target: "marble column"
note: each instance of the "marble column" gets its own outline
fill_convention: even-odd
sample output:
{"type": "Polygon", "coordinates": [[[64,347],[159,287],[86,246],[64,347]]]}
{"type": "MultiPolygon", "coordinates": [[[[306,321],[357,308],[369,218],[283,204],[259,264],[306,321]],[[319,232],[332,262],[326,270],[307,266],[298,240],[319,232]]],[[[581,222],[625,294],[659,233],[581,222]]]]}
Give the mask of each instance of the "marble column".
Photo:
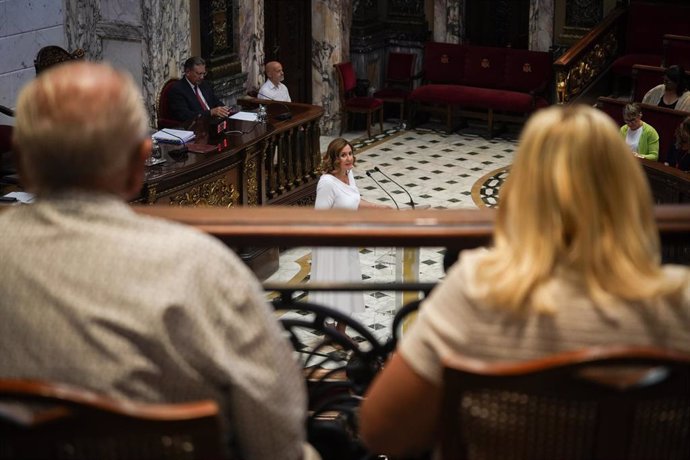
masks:
{"type": "Polygon", "coordinates": [[[247,90],[258,89],[264,82],[263,68],[265,55],[263,47],[264,41],[264,0],[239,0],[239,27],[240,31],[239,52],[242,70],[247,73],[247,79],[246,86],[247,90]]]}
{"type": "Polygon", "coordinates": [[[81,48],[85,50],[86,59],[96,61],[107,60],[117,67],[130,71],[141,87],[145,102],[150,114],[151,125],[155,127],[157,96],[164,83],[170,78],[179,78],[181,74],[181,63],[191,52],[189,5],[188,0],[65,0],[65,32],[69,49],[81,48]]]}
{"type": "Polygon", "coordinates": [[[553,44],[554,40],[554,0],[530,0],[529,23],[529,49],[535,51],[549,51],[553,44]]]}
{"type": "Polygon", "coordinates": [[[433,40],[438,42],[455,43],[461,43],[464,32],[463,27],[464,5],[464,0],[434,0],[433,5],[433,40]]]}
{"type": "Polygon", "coordinates": [[[349,50],[350,30],[352,19],[352,0],[312,0],[312,86],[313,104],[322,106],[324,110],[321,127],[323,134],[333,134],[339,126],[339,88],[333,65],[349,59],[349,50]]]}

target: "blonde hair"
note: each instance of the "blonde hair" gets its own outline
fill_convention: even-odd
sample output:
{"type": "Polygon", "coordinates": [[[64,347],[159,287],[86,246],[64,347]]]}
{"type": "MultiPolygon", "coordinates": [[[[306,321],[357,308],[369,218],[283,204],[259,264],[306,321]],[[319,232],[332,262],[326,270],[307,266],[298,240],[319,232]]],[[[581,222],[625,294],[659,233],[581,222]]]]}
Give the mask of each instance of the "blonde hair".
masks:
{"type": "Polygon", "coordinates": [[[131,158],[131,153],[147,135],[147,117],[140,93],[129,74],[116,70],[109,65],[84,62],[74,62],[60,65],[48,70],[30,83],[21,91],[18,100],[13,140],[20,154],[20,159],[31,188],[37,192],[54,191],[80,187],[91,184],[95,179],[123,172],[131,158]]]}
{"type": "Polygon", "coordinates": [[[331,173],[335,171],[340,152],[347,146],[350,146],[353,156],[353,167],[356,163],[355,151],[352,144],[344,138],[337,138],[330,142],[325,153],[322,158],[321,167],[322,173],[331,173]]]}
{"type": "Polygon", "coordinates": [[[517,309],[529,306],[542,311],[555,311],[560,300],[550,284],[556,271],[563,269],[574,274],[595,302],[602,303],[618,298],[632,301],[652,298],[678,288],[669,285],[661,275],[658,235],[654,220],[652,197],[642,168],[629,152],[612,120],[604,113],[586,106],[569,107],[553,107],[539,111],[526,124],[510,174],[502,190],[494,235],[494,247],[476,268],[476,294],[493,306],[517,309]]]}

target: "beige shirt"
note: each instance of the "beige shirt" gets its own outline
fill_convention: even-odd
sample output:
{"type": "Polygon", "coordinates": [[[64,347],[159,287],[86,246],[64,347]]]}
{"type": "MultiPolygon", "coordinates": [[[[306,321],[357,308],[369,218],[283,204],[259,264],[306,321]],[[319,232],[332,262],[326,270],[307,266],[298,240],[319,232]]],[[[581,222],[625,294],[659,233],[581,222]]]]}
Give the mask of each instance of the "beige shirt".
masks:
{"type": "Polygon", "coordinates": [[[135,214],[126,204],[110,196],[71,194],[0,212],[0,376],[47,379],[69,383],[114,396],[153,402],[173,402],[214,398],[227,416],[237,449],[246,459],[301,459],[306,405],[304,380],[292,354],[292,347],[284,338],[258,282],[242,262],[218,240],[187,227],[135,214]]]}
{"type": "Polygon", "coordinates": [[[674,304],[619,303],[611,305],[598,306],[572,281],[564,276],[557,279],[555,285],[562,301],[555,314],[514,313],[486,307],[470,298],[467,291],[476,270],[476,265],[486,250],[463,251],[458,263],[454,265],[443,282],[433,290],[428,300],[422,303],[419,316],[401,342],[400,351],[406,362],[420,375],[431,382],[440,385],[442,381],[442,361],[445,356],[464,355],[487,361],[515,361],[539,358],[549,354],[586,347],[620,344],[663,346],[690,352],[690,269],[679,266],[664,266],[664,273],[671,278],[683,279],[686,287],[682,297],[674,304]]]}
{"type": "MultiPolygon", "coordinates": [[[[658,105],[659,102],[665,91],[665,86],[662,84],[656,86],[648,91],[643,97],[642,103],[653,105],[658,105]]],[[[679,98],[675,106],[675,110],[690,112],[690,91],[685,91],[679,98]]]]}

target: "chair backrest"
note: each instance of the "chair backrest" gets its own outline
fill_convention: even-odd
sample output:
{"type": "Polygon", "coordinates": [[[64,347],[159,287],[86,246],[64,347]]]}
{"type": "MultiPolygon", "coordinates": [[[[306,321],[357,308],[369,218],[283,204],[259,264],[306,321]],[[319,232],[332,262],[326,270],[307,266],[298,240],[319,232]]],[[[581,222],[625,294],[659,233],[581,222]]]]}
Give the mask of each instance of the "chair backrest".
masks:
{"type": "Polygon", "coordinates": [[[341,99],[345,100],[354,94],[357,83],[356,75],[353,66],[351,62],[345,62],[343,63],[335,64],[336,73],[338,77],[341,99]]]}
{"type": "Polygon", "coordinates": [[[210,400],[176,404],[145,404],[128,401],[119,401],[67,385],[38,381],[0,379],[0,459],[22,458],[61,459],[107,458],[112,459],[217,459],[230,458],[229,447],[224,447],[217,403],[210,400]]]}
{"type": "Polygon", "coordinates": [[[585,349],[518,364],[489,364],[470,359],[456,359],[446,362],[441,441],[442,459],[480,458],[485,459],[604,459],[690,459],[690,354],[646,347],[612,347],[585,349]]]}
{"type": "Polygon", "coordinates": [[[35,71],[37,75],[41,72],[55,65],[66,61],[83,59],[85,55],[84,49],[79,48],[71,53],[58,46],[51,45],[41,48],[38,52],[34,62],[35,71]]]}
{"type": "Polygon", "coordinates": [[[668,34],[664,36],[663,42],[664,50],[664,57],[663,64],[666,68],[672,65],[679,65],[688,70],[690,70],[690,36],[684,36],[668,34]]]}
{"type": "Polygon", "coordinates": [[[386,75],[386,84],[399,84],[407,86],[410,90],[412,86],[414,72],[417,56],[416,54],[408,53],[390,52],[388,56],[386,75]]]}
{"type": "Polygon", "coordinates": [[[171,128],[177,127],[181,124],[179,120],[175,120],[170,111],[168,100],[168,93],[172,87],[178,80],[177,78],[171,78],[165,82],[158,96],[156,108],[157,108],[157,115],[158,129],[171,128]]]}

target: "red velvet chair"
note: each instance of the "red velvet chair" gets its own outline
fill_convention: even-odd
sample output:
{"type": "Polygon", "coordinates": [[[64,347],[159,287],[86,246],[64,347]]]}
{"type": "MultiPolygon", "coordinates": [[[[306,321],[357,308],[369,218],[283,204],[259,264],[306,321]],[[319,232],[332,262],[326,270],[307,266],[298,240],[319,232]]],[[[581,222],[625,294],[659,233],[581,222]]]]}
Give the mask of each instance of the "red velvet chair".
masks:
{"type": "Polygon", "coordinates": [[[159,94],[157,102],[157,129],[172,128],[180,127],[180,122],[171,116],[168,103],[168,92],[174,83],[175,83],[179,80],[175,78],[171,78],[163,86],[159,94]]]}
{"type": "Polygon", "coordinates": [[[668,67],[672,65],[679,65],[688,70],[690,70],[690,36],[685,36],[666,34],[668,35],[664,35],[663,43],[664,47],[664,67],[668,67]]]}
{"type": "Polygon", "coordinates": [[[630,77],[632,73],[632,67],[636,64],[654,66],[661,66],[663,58],[663,39],[665,34],[690,35],[690,6],[681,4],[651,3],[640,1],[632,1],[628,9],[624,51],[613,63],[611,69],[614,75],[621,77],[630,77]]]}
{"type": "Polygon", "coordinates": [[[398,104],[400,108],[400,120],[401,124],[405,118],[405,104],[407,99],[413,88],[414,75],[414,70],[417,56],[415,54],[407,53],[389,52],[386,72],[385,87],[374,93],[373,97],[383,100],[385,102],[398,104]]]}
{"type": "Polygon", "coordinates": [[[334,65],[339,83],[339,88],[342,120],[341,118],[340,136],[348,122],[348,116],[349,112],[356,113],[366,114],[367,118],[366,124],[368,137],[371,137],[371,127],[372,115],[378,112],[381,132],[383,133],[383,100],[372,97],[360,97],[355,95],[356,81],[356,76],[351,61],[334,65]]]}

